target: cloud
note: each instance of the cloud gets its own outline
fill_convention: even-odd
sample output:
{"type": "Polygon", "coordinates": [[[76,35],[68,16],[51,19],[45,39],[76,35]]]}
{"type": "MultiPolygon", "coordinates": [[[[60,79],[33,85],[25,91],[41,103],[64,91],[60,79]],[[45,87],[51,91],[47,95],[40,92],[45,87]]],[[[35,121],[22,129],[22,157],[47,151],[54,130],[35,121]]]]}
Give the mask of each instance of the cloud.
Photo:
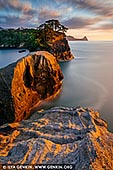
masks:
{"type": "MultiPolygon", "coordinates": [[[[51,7],[45,4],[43,6],[37,3],[38,8],[34,7],[33,9],[34,2],[31,1],[26,1],[14,0],[0,0],[0,8],[4,10],[5,11],[5,15],[2,15],[1,18],[0,23],[4,26],[8,26],[10,25],[14,27],[20,24],[20,26],[23,26],[24,23],[24,26],[26,22],[26,26],[30,26],[35,25],[37,26],[38,22],[39,23],[45,22],[44,21],[52,18],[56,19],[60,19],[61,14],[60,13],[59,11],[55,10],[53,6],[51,7]],[[31,2],[33,3],[31,4],[30,2],[31,2]]],[[[36,1],[35,2],[36,4],[36,1]]]]}
{"type": "Polygon", "coordinates": [[[6,27],[10,28],[11,26],[11,28],[16,27],[37,27],[38,25],[38,18],[36,21],[36,19],[29,16],[30,17],[27,16],[26,18],[24,15],[20,17],[16,16],[8,16],[0,17],[0,25],[5,28],[6,27]]]}
{"type": "Polygon", "coordinates": [[[73,12],[69,15],[68,19],[63,22],[66,26],[73,29],[82,28],[89,28],[90,30],[93,29],[97,30],[101,28],[106,29],[112,29],[112,20],[108,25],[108,21],[106,20],[111,20],[112,17],[113,19],[113,1],[109,0],[105,1],[106,0],[56,0],[56,2],[60,4],[60,3],[65,4],[65,6],[73,8],[73,12]],[[104,22],[106,24],[102,25],[100,24],[100,22],[104,22]]]}
{"type": "Polygon", "coordinates": [[[67,20],[66,20],[62,23],[68,27],[68,28],[73,29],[84,28],[94,24],[99,21],[99,18],[94,18],[90,19],[92,18],[78,17],[75,17],[71,18],[67,20]]]}
{"type": "Polygon", "coordinates": [[[37,26],[42,23],[49,19],[58,19],[63,24],[69,28],[76,29],[82,28],[86,28],[90,30],[97,29],[112,29],[112,22],[111,18],[113,17],[113,1],[111,0],[106,0],[108,1],[102,0],[52,0],[50,3],[50,0],[41,0],[41,3],[39,0],[33,1],[35,0],[0,0],[0,22],[2,26],[14,27],[21,26],[26,26],[24,27],[31,26],[37,26]],[[108,25],[108,20],[110,20],[110,21],[108,25]]]}
{"type": "Polygon", "coordinates": [[[1,9],[5,9],[7,12],[7,10],[10,11],[15,11],[15,13],[18,12],[25,14],[32,15],[36,14],[36,10],[32,8],[31,4],[28,2],[23,3],[18,0],[1,0],[0,3],[0,7],[1,9]]]}
{"type": "MultiPolygon", "coordinates": [[[[103,24],[101,25],[97,28],[95,29],[102,30],[107,30],[105,31],[110,30],[112,30],[113,32],[113,23],[108,23],[110,24],[103,24]]],[[[94,30],[94,29],[93,28],[93,30],[94,30]]]]}
{"type": "Polygon", "coordinates": [[[26,7],[25,3],[23,6],[22,2],[21,4],[19,0],[14,1],[16,0],[1,0],[0,3],[0,8],[10,9],[17,10],[22,10],[25,5],[26,7]]]}
{"type": "Polygon", "coordinates": [[[102,0],[56,0],[57,3],[67,4],[67,6],[72,6],[74,10],[74,8],[75,8],[79,10],[85,10],[91,14],[101,16],[105,17],[103,18],[109,17],[113,17],[113,1],[111,0],[106,0],[108,1],[102,0]]]}
{"type": "Polygon", "coordinates": [[[51,10],[48,8],[41,8],[38,14],[38,18],[40,23],[44,22],[45,20],[52,19],[52,18],[56,19],[60,18],[61,15],[60,12],[52,9],[51,10]]]}
{"type": "MultiPolygon", "coordinates": [[[[90,12],[95,13],[93,14],[100,15],[106,17],[113,16],[113,2],[110,0],[104,1],[106,0],[70,0],[71,5],[73,5],[77,6],[77,8],[81,9],[85,9],[90,12]]],[[[63,0],[66,1],[67,1],[68,4],[68,0],[63,0]]]]}
{"type": "MultiPolygon", "coordinates": [[[[0,8],[5,11],[4,16],[1,12],[2,16],[1,14],[0,24],[6,27],[10,27],[25,26],[29,25],[30,21],[32,21],[35,16],[37,16],[37,10],[33,8],[32,7],[31,3],[29,1],[25,2],[24,1],[22,2],[18,0],[1,0],[0,3],[0,8]]],[[[31,22],[31,26],[32,25],[34,24],[31,22]]]]}
{"type": "Polygon", "coordinates": [[[26,21],[25,20],[21,18],[21,20],[19,17],[15,16],[16,17],[12,16],[3,16],[5,17],[1,17],[0,20],[0,24],[2,24],[4,26],[10,27],[12,24],[12,28],[13,26],[17,26],[21,24],[24,25],[22,24],[26,21]]]}

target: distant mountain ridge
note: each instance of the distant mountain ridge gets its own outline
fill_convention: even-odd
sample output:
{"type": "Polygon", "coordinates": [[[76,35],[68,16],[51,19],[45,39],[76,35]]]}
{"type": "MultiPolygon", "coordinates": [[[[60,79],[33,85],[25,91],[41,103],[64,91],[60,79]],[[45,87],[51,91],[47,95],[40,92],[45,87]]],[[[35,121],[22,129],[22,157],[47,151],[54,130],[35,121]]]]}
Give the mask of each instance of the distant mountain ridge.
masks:
{"type": "Polygon", "coordinates": [[[66,36],[69,42],[70,41],[88,41],[88,39],[85,35],[83,38],[76,38],[70,35],[68,36],[66,36]]]}

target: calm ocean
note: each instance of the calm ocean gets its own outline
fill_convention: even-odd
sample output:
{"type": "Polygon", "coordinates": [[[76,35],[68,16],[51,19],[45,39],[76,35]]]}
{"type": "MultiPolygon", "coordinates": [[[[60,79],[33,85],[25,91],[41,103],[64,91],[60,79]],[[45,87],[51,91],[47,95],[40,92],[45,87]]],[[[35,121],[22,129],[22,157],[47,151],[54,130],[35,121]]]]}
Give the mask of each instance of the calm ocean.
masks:
{"type": "MultiPolygon", "coordinates": [[[[60,65],[64,75],[63,86],[61,93],[53,100],[49,102],[45,102],[38,108],[40,109],[42,108],[47,109],[56,106],[75,106],[91,107],[100,112],[100,117],[107,121],[109,130],[113,132],[113,42],[89,42],[91,41],[85,42],[75,42],[69,42],[71,49],[71,50],[76,59],[73,60],[68,62],[64,62],[60,63],[60,65]]],[[[8,64],[19,59],[22,55],[24,56],[29,52],[27,51],[24,53],[18,53],[18,50],[0,50],[0,67],[6,66],[8,64]]]]}

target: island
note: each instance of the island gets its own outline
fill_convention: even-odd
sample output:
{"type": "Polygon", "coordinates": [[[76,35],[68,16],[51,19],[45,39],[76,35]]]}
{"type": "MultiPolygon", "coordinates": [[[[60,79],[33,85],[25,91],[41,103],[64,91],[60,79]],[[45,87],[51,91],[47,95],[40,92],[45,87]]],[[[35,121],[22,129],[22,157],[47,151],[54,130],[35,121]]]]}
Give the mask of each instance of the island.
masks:
{"type": "Polygon", "coordinates": [[[76,38],[70,35],[68,36],[66,36],[68,41],[88,41],[88,39],[85,35],[83,38],[76,38]]]}

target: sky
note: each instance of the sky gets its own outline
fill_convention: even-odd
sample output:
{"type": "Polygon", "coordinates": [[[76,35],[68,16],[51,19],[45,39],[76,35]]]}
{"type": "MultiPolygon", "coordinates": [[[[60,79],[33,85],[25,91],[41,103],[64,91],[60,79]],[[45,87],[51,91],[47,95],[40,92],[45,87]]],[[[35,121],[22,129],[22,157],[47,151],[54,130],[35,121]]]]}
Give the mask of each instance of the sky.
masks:
{"type": "Polygon", "coordinates": [[[0,0],[0,27],[6,28],[10,28],[15,27],[13,28],[24,27],[36,27],[43,23],[47,20],[51,19],[55,19],[59,20],[62,24],[68,27],[67,35],[71,35],[77,38],[82,38],[83,36],[87,36],[89,40],[94,41],[100,40],[101,41],[113,41],[113,0],[0,0]]]}

